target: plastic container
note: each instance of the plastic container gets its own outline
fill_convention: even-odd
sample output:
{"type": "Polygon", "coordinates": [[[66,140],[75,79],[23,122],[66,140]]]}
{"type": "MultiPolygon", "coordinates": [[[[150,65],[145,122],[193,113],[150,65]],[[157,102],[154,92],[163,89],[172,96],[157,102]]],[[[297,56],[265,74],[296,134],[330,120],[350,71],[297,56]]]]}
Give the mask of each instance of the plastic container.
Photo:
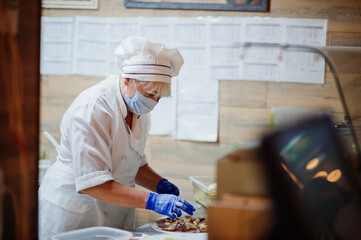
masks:
{"type": "Polygon", "coordinates": [[[52,237],[52,240],[106,240],[110,239],[115,240],[129,240],[133,235],[133,234],[127,231],[119,229],[107,227],[91,227],[89,228],[85,228],[71,231],[58,234],[52,237]]]}
{"type": "Polygon", "coordinates": [[[207,207],[212,201],[216,199],[216,192],[217,194],[216,188],[216,184],[215,177],[213,176],[191,176],[188,178],[192,181],[193,187],[193,198],[205,207],[207,207]]]}

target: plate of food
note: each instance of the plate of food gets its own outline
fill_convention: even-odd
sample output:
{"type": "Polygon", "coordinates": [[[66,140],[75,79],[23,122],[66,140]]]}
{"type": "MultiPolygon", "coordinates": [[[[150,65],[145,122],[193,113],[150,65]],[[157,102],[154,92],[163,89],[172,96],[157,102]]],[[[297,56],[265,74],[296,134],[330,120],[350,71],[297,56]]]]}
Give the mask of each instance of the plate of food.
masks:
{"type": "MultiPolygon", "coordinates": [[[[208,235],[205,233],[194,234],[180,233],[170,233],[166,234],[164,233],[160,233],[160,234],[148,236],[143,239],[145,240],[208,240],[208,235]]],[[[142,239],[144,238],[140,238],[142,239]]]]}
{"type": "Polygon", "coordinates": [[[183,217],[178,217],[174,219],[172,219],[168,217],[162,217],[156,220],[149,225],[155,230],[159,232],[168,233],[188,233],[192,234],[207,233],[207,219],[204,217],[187,215],[183,217]]]}

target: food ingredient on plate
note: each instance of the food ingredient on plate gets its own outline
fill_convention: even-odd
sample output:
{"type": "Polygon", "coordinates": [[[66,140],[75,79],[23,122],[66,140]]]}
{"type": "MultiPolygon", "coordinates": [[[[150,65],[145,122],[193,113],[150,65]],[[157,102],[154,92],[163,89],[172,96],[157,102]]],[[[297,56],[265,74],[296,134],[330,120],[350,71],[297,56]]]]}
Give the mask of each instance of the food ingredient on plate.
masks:
{"type": "Polygon", "coordinates": [[[176,232],[185,232],[198,233],[202,233],[207,232],[207,222],[206,218],[202,217],[193,217],[189,215],[187,215],[187,216],[179,218],[171,219],[172,218],[167,218],[161,219],[156,221],[156,225],[161,229],[165,231],[176,232]]]}

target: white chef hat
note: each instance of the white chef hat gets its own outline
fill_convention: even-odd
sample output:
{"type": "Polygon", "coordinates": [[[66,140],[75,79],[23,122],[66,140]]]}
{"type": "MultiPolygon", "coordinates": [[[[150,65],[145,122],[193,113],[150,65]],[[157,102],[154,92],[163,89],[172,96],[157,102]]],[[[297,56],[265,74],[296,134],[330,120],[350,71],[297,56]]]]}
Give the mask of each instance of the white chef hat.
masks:
{"type": "Polygon", "coordinates": [[[162,44],[149,42],[145,37],[132,36],[124,39],[115,51],[116,59],[116,69],[119,70],[123,78],[131,78],[142,81],[153,81],[170,83],[172,77],[177,76],[184,62],[182,57],[177,49],[168,49],[162,44]]]}

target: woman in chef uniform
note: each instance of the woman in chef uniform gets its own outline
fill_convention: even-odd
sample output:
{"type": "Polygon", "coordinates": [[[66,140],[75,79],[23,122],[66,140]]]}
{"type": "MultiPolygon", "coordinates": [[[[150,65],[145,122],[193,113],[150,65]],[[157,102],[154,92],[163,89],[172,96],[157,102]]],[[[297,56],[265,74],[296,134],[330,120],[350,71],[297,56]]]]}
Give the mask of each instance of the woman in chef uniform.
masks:
{"type": "Polygon", "coordinates": [[[156,105],[161,97],[170,96],[170,89],[171,77],[178,75],[180,69],[183,64],[183,60],[177,49],[166,49],[163,44],[148,42],[146,38],[138,37],[129,37],[124,40],[116,50],[116,64],[121,76],[113,76],[82,92],[74,101],[64,115],[60,126],[61,134],[61,142],[56,162],[49,168],[42,181],[39,191],[39,233],[40,239],[50,239],[53,235],[63,232],[86,227],[97,226],[105,226],[132,230],[134,226],[135,208],[145,208],[173,218],[181,215],[181,210],[192,215],[194,209],[192,205],[179,197],[179,191],[177,187],[156,173],[149,165],[144,154],[145,144],[150,127],[150,112],[156,105]],[[136,183],[152,192],[134,188],[136,183]]]}

